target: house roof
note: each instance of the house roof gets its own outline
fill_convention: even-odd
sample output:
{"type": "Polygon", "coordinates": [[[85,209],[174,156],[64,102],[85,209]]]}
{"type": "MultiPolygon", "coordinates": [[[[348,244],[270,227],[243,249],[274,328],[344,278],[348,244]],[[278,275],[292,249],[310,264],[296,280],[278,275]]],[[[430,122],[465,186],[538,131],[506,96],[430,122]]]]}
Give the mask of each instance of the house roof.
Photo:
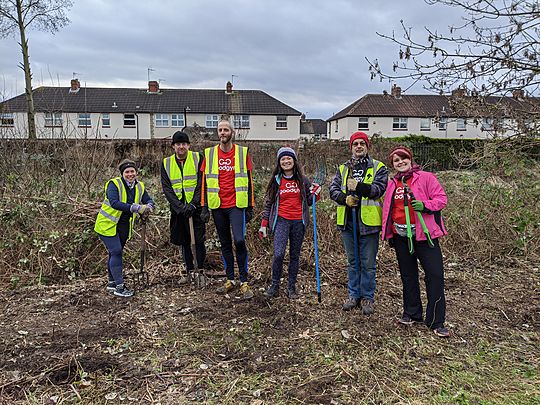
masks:
{"type": "MultiPolygon", "coordinates": [[[[85,112],[132,113],[136,112],[149,113],[176,113],[183,112],[184,108],[188,106],[191,113],[275,115],[301,115],[300,112],[260,90],[235,90],[231,95],[222,90],[196,89],[160,89],[159,93],[148,93],[147,89],[125,88],[87,88],[81,87],[77,93],[70,93],[70,87],[40,87],[35,89],[33,93],[35,110],[39,112],[68,112],[76,113],[85,112]]],[[[23,112],[27,111],[25,95],[21,94],[0,104],[0,109],[6,112],[23,112]]]]}
{"type": "Polygon", "coordinates": [[[323,134],[327,134],[327,125],[325,120],[319,119],[308,119],[300,121],[300,134],[302,135],[323,134]]]}
{"type": "MultiPolygon", "coordinates": [[[[348,116],[377,116],[400,117],[432,117],[444,114],[450,117],[473,117],[471,113],[464,112],[463,108],[458,111],[453,111],[452,105],[456,99],[448,95],[403,95],[397,98],[389,94],[367,94],[331,117],[328,121],[336,120],[348,116]]],[[[469,102],[472,107],[473,103],[476,107],[469,110],[472,111],[480,108],[488,112],[490,106],[501,105],[506,108],[524,111],[530,111],[536,107],[537,109],[540,102],[539,98],[516,99],[512,97],[488,97],[485,104],[475,102],[475,98],[465,96],[463,99],[469,102]]]]}

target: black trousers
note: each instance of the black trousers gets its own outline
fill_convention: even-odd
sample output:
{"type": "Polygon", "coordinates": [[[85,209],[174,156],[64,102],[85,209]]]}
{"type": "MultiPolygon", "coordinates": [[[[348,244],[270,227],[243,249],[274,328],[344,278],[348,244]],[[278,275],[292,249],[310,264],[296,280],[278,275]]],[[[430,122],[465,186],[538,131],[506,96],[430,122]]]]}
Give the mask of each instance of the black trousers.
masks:
{"type": "MultiPolygon", "coordinates": [[[[170,239],[172,244],[179,246],[182,253],[187,270],[190,271],[194,270],[193,253],[191,247],[191,237],[189,225],[189,219],[184,216],[184,215],[171,212],[170,225],[170,239]]],[[[199,268],[203,268],[206,256],[205,239],[206,224],[200,219],[200,209],[198,209],[193,216],[194,229],[196,246],[197,260],[199,268]]]]}
{"type": "Polygon", "coordinates": [[[446,306],[444,291],[444,272],[442,255],[438,239],[433,239],[434,247],[430,247],[427,241],[417,241],[413,238],[414,252],[412,255],[409,253],[408,242],[407,238],[394,234],[393,239],[403,285],[403,312],[415,320],[420,322],[423,318],[423,309],[420,294],[418,260],[419,260],[424,270],[426,290],[428,299],[425,319],[425,323],[429,328],[434,329],[444,326],[446,306]]]}

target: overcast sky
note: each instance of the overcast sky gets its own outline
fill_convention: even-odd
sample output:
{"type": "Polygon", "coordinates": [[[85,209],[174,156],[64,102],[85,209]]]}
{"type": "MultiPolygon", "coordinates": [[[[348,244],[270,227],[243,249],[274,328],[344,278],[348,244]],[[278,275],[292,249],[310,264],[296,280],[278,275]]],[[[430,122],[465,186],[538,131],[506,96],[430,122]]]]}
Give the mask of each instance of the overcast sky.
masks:
{"type": "MultiPolygon", "coordinates": [[[[429,6],[422,0],[393,1],[341,0],[181,0],[75,0],[73,8],[68,12],[71,23],[54,35],[44,32],[30,31],[28,37],[35,87],[55,85],[68,86],[74,71],[83,85],[90,87],[146,87],[149,66],[151,80],[160,80],[162,88],[223,88],[234,74],[234,89],[260,89],[313,118],[326,119],[367,93],[379,93],[391,87],[389,82],[370,81],[366,58],[377,58],[389,67],[399,51],[394,44],[377,36],[376,32],[389,34],[400,27],[400,19],[419,33],[427,26],[443,30],[460,19],[459,11],[440,6],[429,6]]],[[[0,38],[0,93],[5,99],[24,92],[24,75],[18,65],[22,59],[16,37],[0,38]]],[[[419,84],[409,90],[409,94],[425,92],[419,84]]]]}

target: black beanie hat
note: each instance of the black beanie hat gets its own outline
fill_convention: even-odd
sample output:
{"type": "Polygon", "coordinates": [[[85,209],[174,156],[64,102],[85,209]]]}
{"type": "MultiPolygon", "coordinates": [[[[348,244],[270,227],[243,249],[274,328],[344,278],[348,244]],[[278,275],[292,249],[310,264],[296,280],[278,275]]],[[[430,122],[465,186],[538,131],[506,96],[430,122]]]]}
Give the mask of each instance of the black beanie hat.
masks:
{"type": "Polygon", "coordinates": [[[137,167],[135,162],[131,160],[127,159],[125,159],[121,161],[118,167],[120,171],[121,175],[123,175],[123,173],[126,169],[131,167],[137,170],[137,167]]]}
{"type": "Polygon", "coordinates": [[[189,137],[186,133],[181,131],[178,131],[174,133],[172,139],[172,145],[174,145],[176,143],[190,143],[189,138],[189,137]]]}

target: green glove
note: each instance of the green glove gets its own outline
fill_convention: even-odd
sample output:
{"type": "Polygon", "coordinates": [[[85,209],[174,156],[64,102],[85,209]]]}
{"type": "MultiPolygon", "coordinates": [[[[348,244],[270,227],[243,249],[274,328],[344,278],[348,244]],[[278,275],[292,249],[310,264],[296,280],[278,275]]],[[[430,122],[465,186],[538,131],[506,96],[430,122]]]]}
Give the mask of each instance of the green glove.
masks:
{"type": "Polygon", "coordinates": [[[425,207],[423,202],[419,200],[413,200],[412,202],[411,200],[411,205],[414,211],[421,212],[423,211],[425,207]]]}

